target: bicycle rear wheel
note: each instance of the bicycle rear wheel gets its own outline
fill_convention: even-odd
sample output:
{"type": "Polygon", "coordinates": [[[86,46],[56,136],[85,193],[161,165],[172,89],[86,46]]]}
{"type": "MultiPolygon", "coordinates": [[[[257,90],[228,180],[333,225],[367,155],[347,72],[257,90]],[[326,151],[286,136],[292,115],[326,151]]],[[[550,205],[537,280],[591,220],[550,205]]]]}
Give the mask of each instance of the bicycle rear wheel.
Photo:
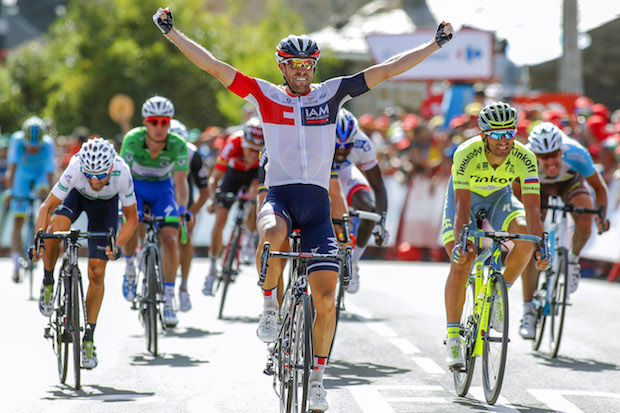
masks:
{"type": "MultiPolygon", "coordinates": [[[[548,287],[549,283],[553,276],[552,271],[554,269],[550,269],[544,273],[545,277],[540,287],[538,287],[534,294],[534,298],[537,303],[535,310],[536,321],[535,323],[536,329],[535,338],[532,344],[532,350],[538,350],[542,341],[546,324],[546,316],[544,313],[544,308],[547,304],[548,287]]],[[[538,277],[539,283],[542,272],[539,272],[538,277]]]]}
{"type": "Polygon", "coordinates": [[[461,350],[465,363],[463,370],[453,372],[454,383],[456,391],[459,396],[464,397],[468,392],[472,379],[475,368],[475,359],[473,352],[477,331],[477,326],[474,313],[475,303],[475,288],[474,283],[470,282],[466,289],[466,296],[461,316],[460,328],[461,350]]]}
{"type": "Polygon", "coordinates": [[[235,226],[228,245],[226,248],[223,262],[222,275],[220,283],[222,283],[222,292],[220,300],[220,304],[218,314],[218,319],[222,319],[224,306],[227,295],[228,288],[232,280],[233,275],[236,271],[235,262],[238,258],[239,249],[240,247],[241,229],[239,226],[235,226]]]}
{"type": "Polygon", "coordinates": [[[158,282],[158,278],[156,272],[155,258],[154,251],[149,249],[146,253],[146,281],[147,285],[146,300],[145,335],[147,346],[147,351],[151,352],[155,358],[158,356],[158,326],[157,293],[159,289],[158,282]]]}
{"type": "Polygon", "coordinates": [[[52,314],[50,321],[51,327],[53,328],[52,339],[53,350],[56,355],[58,371],[60,382],[64,384],[66,380],[68,368],[69,348],[69,334],[68,321],[69,319],[67,311],[69,307],[67,302],[68,296],[67,286],[64,283],[68,280],[61,274],[57,284],[55,296],[56,305],[52,314]]]}
{"type": "Polygon", "coordinates": [[[483,338],[482,370],[483,372],[483,385],[486,401],[491,405],[495,403],[500,393],[504,375],[507,354],[509,329],[508,320],[509,320],[507,287],[506,282],[502,274],[496,274],[490,280],[492,283],[492,299],[489,304],[490,308],[489,315],[489,324],[486,329],[486,333],[483,338]],[[494,318],[500,325],[494,325],[494,318]],[[501,312],[499,317],[495,317],[497,312],[501,312]]]}
{"type": "Polygon", "coordinates": [[[554,284],[552,300],[552,306],[550,316],[550,338],[549,349],[552,357],[555,358],[558,354],[563,328],[565,316],[568,295],[567,294],[568,272],[568,252],[564,247],[558,250],[557,258],[559,262],[558,273],[554,284]]]}
{"type": "Polygon", "coordinates": [[[79,390],[81,386],[81,345],[80,322],[80,307],[81,303],[80,296],[80,288],[79,284],[80,276],[79,269],[75,267],[72,270],[72,282],[70,306],[71,322],[71,328],[73,347],[73,358],[75,382],[75,389],[79,390]]]}
{"type": "Polygon", "coordinates": [[[292,321],[292,329],[290,339],[290,354],[289,364],[291,376],[286,384],[287,406],[287,413],[306,413],[309,385],[309,378],[313,363],[313,356],[312,319],[311,306],[309,296],[304,294],[298,300],[295,306],[292,321]]]}

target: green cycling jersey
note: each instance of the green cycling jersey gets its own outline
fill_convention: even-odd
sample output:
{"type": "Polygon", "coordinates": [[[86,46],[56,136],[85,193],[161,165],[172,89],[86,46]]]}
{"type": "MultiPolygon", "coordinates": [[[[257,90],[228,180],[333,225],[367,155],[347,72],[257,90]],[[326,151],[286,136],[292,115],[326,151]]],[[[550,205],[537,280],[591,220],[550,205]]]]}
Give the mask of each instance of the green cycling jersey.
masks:
{"type": "Polygon", "coordinates": [[[153,181],[159,181],[169,179],[174,171],[188,171],[188,157],[186,141],[180,136],[174,133],[168,133],[167,143],[164,149],[154,158],[150,154],[149,150],[146,146],[146,127],[136,127],[128,132],[124,137],[121,147],[120,155],[126,162],[130,166],[134,179],[153,181]]]}
{"type": "Polygon", "coordinates": [[[520,179],[522,193],[540,193],[540,187],[536,155],[519,142],[515,140],[513,148],[502,164],[495,168],[491,165],[486,156],[484,143],[481,136],[477,136],[466,141],[459,146],[454,154],[452,169],[453,189],[467,189],[482,196],[487,196],[498,190],[511,184],[516,178],[520,179]]]}

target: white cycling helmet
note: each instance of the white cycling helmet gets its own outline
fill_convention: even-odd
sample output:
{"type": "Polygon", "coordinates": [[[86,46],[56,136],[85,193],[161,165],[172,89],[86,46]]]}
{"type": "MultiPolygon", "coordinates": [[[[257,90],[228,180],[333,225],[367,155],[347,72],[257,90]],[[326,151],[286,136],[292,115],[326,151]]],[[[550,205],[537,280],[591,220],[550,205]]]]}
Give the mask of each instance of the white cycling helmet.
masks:
{"type": "Polygon", "coordinates": [[[517,110],[508,104],[503,102],[494,102],[484,107],[480,112],[478,118],[478,125],[481,131],[486,132],[493,130],[504,129],[515,129],[517,124],[517,110]]]}
{"type": "Polygon", "coordinates": [[[99,173],[106,172],[112,165],[116,156],[116,152],[112,144],[106,140],[98,136],[93,136],[83,143],[79,152],[79,156],[82,172],[91,173],[99,173]]]}
{"type": "Polygon", "coordinates": [[[258,117],[252,117],[244,124],[243,129],[244,132],[242,146],[244,147],[248,147],[252,149],[259,150],[264,146],[264,137],[263,132],[262,125],[258,117]]]}
{"type": "Polygon", "coordinates": [[[528,141],[530,145],[530,149],[536,154],[545,154],[557,151],[561,148],[563,133],[557,126],[550,122],[542,122],[535,126],[530,133],[528,137],[528,141]]]}
{"type": "Polygon", "coordinates": [[[336,142],[343,144],[353,142],[355,136],[358,130],[358,122],[354,115],[351,112],[344,108],[341,108],[337,114],[336,123],[336,142]]]}
{"type": "Polygon", "coordinates": [[[146,100],[142,106],[141,113],[143,118],[152,117],[174,117],[175,110],[174,106],[170,100],[164,97],[160,96],[155,96],[146,100]]]}
{"type": "Polygon", "coordinates": [[[188,133],[189,133],[187,128],[183,123],[176,119],[172,119],[169,127],[168,132],[176,133],[182,137],[186,140],[188,139],[188,133]]]}
{"type": "Polygon", "coordinates": [[[42,141],[44,135],[46,131],[46,126],[44,121],[40,118],[36,116],[32,116],[25,120],[22,125],[22,129],[24,133],[25,142],[33,146],[38,146],[42,141]]]}

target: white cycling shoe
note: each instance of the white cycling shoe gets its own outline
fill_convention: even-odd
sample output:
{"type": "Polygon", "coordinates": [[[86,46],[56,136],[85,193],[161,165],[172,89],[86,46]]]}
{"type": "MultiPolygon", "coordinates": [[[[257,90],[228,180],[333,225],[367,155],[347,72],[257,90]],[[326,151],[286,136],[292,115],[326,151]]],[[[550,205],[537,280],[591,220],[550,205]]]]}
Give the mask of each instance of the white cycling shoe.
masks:
{"type": "Polygon", "coordinates": [[[447,339],[445,344],[447,353],[446,358],[446,364],[449,368],[458,369],[464,366],[465,363],[461,353],[461,342],[460,337],[452,337],[447,339]]]}
{"type": "Polygon", "coordinates": [[[269,343],[273,342],[277,339],[278,333],[278,317],[276,309],[267,309],[263,311],[260,317],[259,323],[256,332],[259,339],[265,343],[269,343]]]}
{"type": "Polygon", "coordinates": [[[311,382],[310,384],[308,408],[309,412],[322,412],[328,410],[328,404],[326,398],[326,392],[324,388],[322,383],[318,382],[311,382]]]}
{"type": "Polygon", "coordinates": [[[179,293],[179,309],[181,312],[185,312],[189,311],[192,307],[190,297],[188,292],[180,290],[179,293]]]}

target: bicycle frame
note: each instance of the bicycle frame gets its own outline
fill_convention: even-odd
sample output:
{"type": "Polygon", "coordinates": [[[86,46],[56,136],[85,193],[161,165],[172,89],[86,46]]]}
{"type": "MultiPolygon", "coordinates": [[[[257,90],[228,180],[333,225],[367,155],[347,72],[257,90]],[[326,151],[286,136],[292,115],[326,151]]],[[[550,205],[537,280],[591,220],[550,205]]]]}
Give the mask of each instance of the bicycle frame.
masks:
{"type": "Polygon", "coordinates": [[[54,350],[57,355],[60,380],[65,383],[67,369],[67,347],[63,347],[62,343],[73,342],[73,359],[75,378],[75,388],[80,389],[81,349],[81,332],[88,322],[85,295],[83,290],[82,275],[78,265],[78,252],[80,247],[79,240],[86,238],[106,238],[111,246],[115,245],[115,235],[112,229],[107,233],[96,233],[82,232],[76,229],[71,229],[67,231],[59,231],[52,233],[43,233],[40,229],[35,238],[34,251],[39,251],[42,239],[63,239],[65,252],[63,258],[60,274],[54,293],[53,303],[64,303],[62,307],[56,307],[50,318],[48,325],[45,329],[44,337],[52,338],[54,350]],[[80,300],[83,320],[80,326],[80,311],[78,305],[80,300]],[[63,337],[54,337],[51,331],[57,334],[61,333],[63,337]],[[60,300],[59,295],[62,290],[65,299],[60,300]]]}
{"type": "MultiPolygon", "coordinates": [[[[261,255],[261,270],[258,283],[261,288],[266,278],[267,260],[272,257],[289,259],[296,263],[283,298],[283,304],[281,309],[282,323],[275,345],[270,349],[267,365],[264,372],[274,376],[273,387],[281,402],[281,411],[301,411],[305,412],[308,394],[308,383],[310,371],[314,368],[313,333],[312,334],[313,314],[311,300],[308,291],[308,277],[307,270],[308,262],[317,259],[336,261],[343,265],[345,258],[341,251],[337,255],[300,252],[271,252],[269,243],[265,241],[261,255]],[[295,360],[301,353],[304,361],[295,360]],[[301,400],[298,396],[297,391],[301,391],[301,400]],[[278,380],[281,388],[278,393],[278,380]],[[303,331],[299,331],[303,324],[303,331]],[[285,357],[287,362],[283,363],[285,357]],[[303,338],[303,342],[298,341],[303,338]]],[[[292,236],[294,243],[294,249],[298,248],[300,235],[295,232],[292,236]]]]}

